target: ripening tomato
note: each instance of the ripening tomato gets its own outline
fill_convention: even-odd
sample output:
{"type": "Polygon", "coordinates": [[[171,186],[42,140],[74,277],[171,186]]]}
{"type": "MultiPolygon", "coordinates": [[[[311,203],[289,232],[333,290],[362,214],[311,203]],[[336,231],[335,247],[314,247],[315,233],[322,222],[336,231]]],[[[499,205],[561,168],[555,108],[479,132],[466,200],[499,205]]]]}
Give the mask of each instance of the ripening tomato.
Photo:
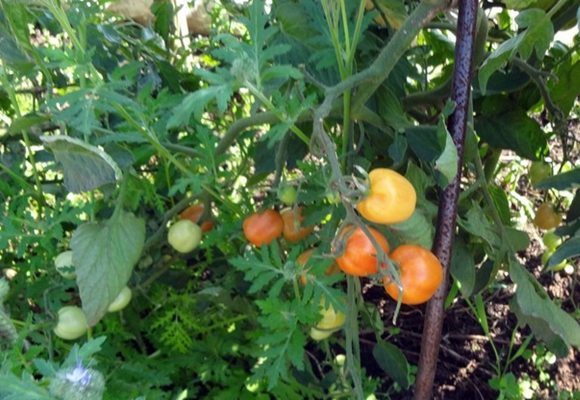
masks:
{"type": "Polygon", "coordinates": [[[357,204],[357,209],[362,216],[371,222],[383,224],[393,224],[401,222],[409,218],[415,210],[417,197],[413,185],[402,175],[395,171],[384,168],[378,168],[373,170],[369,173],[370,183],[370,190],[368,196],[357,204]]]}
{"type": "Polygon", "coordinates": [[[203,203],[199,203],[188,207],[184,211],[179,214],[178,218],[179,220],[186,219],[190,220],[192,222],[197,224],[199,221],[204,212],[204,205],[203,203]]]}
{"type": "Polygon", "coordinates": [[[256,246],[260,247],[263,243],[270,244],[275,239],[279,237],[282,233],[284,228],[284,221],[278,212],[274,210],[269,209],[259,213],[253,213],[246,218],[243,223],[243,228],[244,234],[247,240],[256,246]]]}
{"type": "Polygon", "coordinates": [[[346,320],[346,317],[344,313],[335,310],[331,303],[327,305],[329,306],[325,306],[325,300],[322,296],[320,302],[321,308],[320,313],[322,317],[316,325],[316,328],[323,330],[337,330],[341,328],[344,324],[346,320]]]}
{"type": "Polygon", "coordinates": [[[284,184],[284,185],[279,187],[278,192],[277,192],[279,200],[286,205],[289,206],[293,205],[294,201],[295,201],[297,196],[297,192],[294,186],[288,184],[284,184]]]}
{"type": "Polygon", "coordinates": [[[169,228],[167,238],[170,245],[177,251],[181,253],[188,253],[192,251],[200,244],[202,236],[201,228],[195,223],[188,219],[183,219],[176,222],[169,228]]]}
{"type": "MultiPolygon", "coordinates": [[[[414,305],[423,303],[429,300],[434,294],[443,280],[443,270],[441,264],[435,255],[430,251],[420,246],[411,244],[400,245],[390,256],[390,259],[398,264],[400,269],[400,280],[403,288],[402,299],[402,304],[414,305]]],[[[398,300],[399,290],[396,284],[386,277],[383,280],[386,292],[395,300],[398,300]]]]}
{"type": "Polygon", "coordinates": [[[214,226],[214,223],[211,221],[204,221],[200,226],[202,232],[204,233],[208,232],[212,230],[214,226]]]}
{"type": "Polygon", "coordinates": [[[308,236],[312,232],[314,228],[313,226],[301,226],[304,219],[302,215],[302,206],[298,206],[294,208],[287,208],[282,210],[280,214],[282,218],[284,223],[283,232],[283,237],[287,240],[291,242],[296,242],[301,240],[308,236]]]}
{"type": "MultiPolygon", "coordinates": [[[[374,274],[378,272],[377,259],[377,251],[370,239],[366,235],[358,226],[346,240],[343,254],[336,259],[339,266],[345,273],[357,276],[366,276],[370,274],[374,274]]],[[[373,228],[367,227],[372,235],[384,252],[388,254],[389,250],[389,245],[387,240],[380,232],[373,228]]],[[[340,234],[340,238],[352,230],[352,227],[346,227],[340,234]]]]}
{"type": "Polygon", "coordinates": [[[539,206],[536,212],[534,219],[534,222],[538,228],[546,230],[550,230],[557,227],[562,221],[562,216],[556,212],[552,204],[548,203],[544,203],[539,206]]]}
{"type": "MultiPolygon", "coordinates": [[[[311,256],[318,248],[313,248],[308,250],[307,250],[302,253],[297,257],[296,261],[304,267],[307,263],[311,256]]],[[[316,277],[311,274],[307,274],[310,268],[305,269],[303,274],[300,275],[300,281],[304,287],[309,281],[313,281],[316,277]]],[[[337,273],[341,271],[336,262],[332,263],[327,269],[325,273],[328,277],[329,276],[337,273]]]]}

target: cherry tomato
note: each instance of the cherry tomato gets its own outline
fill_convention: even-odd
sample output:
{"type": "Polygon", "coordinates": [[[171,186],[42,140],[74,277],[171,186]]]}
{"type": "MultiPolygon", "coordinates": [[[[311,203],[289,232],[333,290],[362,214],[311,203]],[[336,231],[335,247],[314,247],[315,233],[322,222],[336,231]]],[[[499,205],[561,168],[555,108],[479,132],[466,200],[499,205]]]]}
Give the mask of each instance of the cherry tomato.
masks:
{"type": "Polygon", "coordinates": [[[87,332],[88,328],[88,324],[86,316],[81,308],[74,306],[64,306],[58,310],[58,323],[54,329],[54,333],[61,338],[67,340],[73,340],[79,338],[87,332]]]}
{"type": "Polygon", "coordinates": [[[115,312],[119,311],[123,309],[128,305],[131,300],[132,296],[132,292],[129,287],[125,286],[118,295],[115,299],[109,306],[107,310],[109,312],[115,312]]]}
{"type": "Polygon", "coordinates": [[[214,227],[214,223],[211,221],[204,221],[200,226],[201,229],[203,233],[205,233],[211,231],[214,227]]]}
{"type": "MultiPolygon", "coordinates": [[[[297,257],[296,261],[304,267],[307,263],[311,256],[318,248],[313,248],[308,250],[307,250],[302,253],[297,257]]],[[[316,277],[313,275],[307,273],[310,268],[305,269],[303,274],[300,275],[300,281],[304,287],[309,281],[313,281],[316,277]]],[[[328,276],[338,273],[340,269],[335,261],[333,264],[328,267],[325,273],[328,276]]]]}
{"type": "Polygon", "coordinates": [[[308,236],[312,232],[314,228],[313,226],[302,226],[302,221],[305,219],[302,215],[302,208],[303,207],[299,206],[294,208],[289,208],[282,210],[280,214],[282,218],[284,223],[283,232],[283,237],[287,240],[291,242],[296,242],[301,240],[308,236]]]}
{"type": "MultiPolygon", "coordinates": [[[[365,276],[378,272],[377,261],[377,251],[371,241],[358,226],[347,239],[343,254],[336,259],[339,266],[345,273],[357,276],[365,276]]],[[[388,254],[389,250],[389,245],[387,240],[380,232],[373,228],[367,227],[372,235],[384,252],[388,254]]],[[[340,238],[353,229],[347,226],[340,234],[340,238]]]]}
{"type": "Polygon", "coordinates": [[[289,206],[293,205],[295,200],[297,196],[297,192],[294,186],[286,184],[278,188],[278,197],[281,202],[288,206],[289,206]]]}
{"type": "Polygon", "coordinates": [[[543,244],[548,248],[546,249],[553,251],[558,247],[561,242],[561,237],[557,235],[552,230],[547,232],[543,235],[542,240],[543,244]]]}
{"type": "MultiPolygon", "coordinates": [[[[547,250],[542,256],[542,263],[543,265],[547,265],[549,260],[555,252],[552,250],[547,250]]],[[[563,269],[567,266],[567,262],[568,261],[564,260],[558,264],[554,266],[549,267],[549,270],[555,271],[559,271],[563,269]]]]}
{"type": "Polygon", "coordinates": [[[73,252],[69,250],[70,251],[65,251],[59,254],[55,259],[54,264],[55,262],[55,267],[57,271],[63,278],[68,279],[76,279],[76,274],[72,260],[73,252]]]}
{"type": "Polygon", "coordinates": [[[529,171],[530,181],[531,185],[535,185],[539,182],[547,178],[551,175],[552,171],[550,164],[542,161],[536,161],[531,164],[529,171]]]}
{"type": "Polygon", "coordinates": [[[315,327],[311,327],[310,332],[310,336],[313,340],[318,341],[320,341],[326,339],[332,335],[335,331],[333,330],[322,330],[315,327]]]}
{"type": "MultiPolygon", "coordinates": [[[[423,303],[429,300],[434,294],[440,285],[443,279],[443,269],[438,259],[432,252],[418,245],[406,244],[400,246],[391,253],[390,259],[398,264],[400,269],[400,278],[403,289],[402,300],[402,304],[414,305],[423,303]]],[[[386,292],[395,300],[398,300],[399,290],[395,283],[390,281],[390,278],[386,277],[383,280],[386,292]]]]}
{"type": "Polygon", "coordinates": [[[187,219],[194,223],[198,223],[200,219],[204,212],[204,208],[205,208],[203,203],[198,203],[193,205],[192,205],[187,208],[182,212],[179,214],[178,219],[180,220],[187,219]]]}
{"type": "Polygon", "coordinates": [[[173,224],[169,229],[168,234],[168,242],[175,250],[181,253],[188,253],[194,250],[199,244],[201,240],[202,234],[201,228],[195,223],[188,219],[182,219],[173,224]]]}
{"type": "Polygon", "coordinates": [[[370,192],[368,196],[357,204],[357,209],[362,216],[371,222],[383,224],[393,224],[401,222],[409,218],[415,210],[416,202],[416,193],[414,188],[410,182],[402,175],[395,171],[384,168],[378,168],[373,170],[369,173],[370,183],[370,192]]]}
{"type": "Polygon", "coordinates": [[[261,213],[253,213],[246,218],[243,223],[243,229],[246,239],[253,244],[258,247],[265,243],[270,244],[273,240],[277,238],[282,234],[284,227],[284,221],[277,211],[269,209],[261,213]]]}
{"type": "Polygon", "coordinates": [[[322,330],[337,330],[341,328],[344,324],[346,320],[345,314],[339,311],[335,311],[332,304],[328,304],[327,308],[325,308],[325,301],[323,296],[320,302],[321,308],[320,313],[322,316],[321,320],[316,324],[316,328],[322,330]]]}
{"type": "Polygon", "coordinates": [[[557,227],[562,221],[562,216],[556,212],[552,204],[548,203],[544,203],[539,206],[536,212],[534,219],[534,222],[538,228],[546,230],[550,230],[557,227]]]}

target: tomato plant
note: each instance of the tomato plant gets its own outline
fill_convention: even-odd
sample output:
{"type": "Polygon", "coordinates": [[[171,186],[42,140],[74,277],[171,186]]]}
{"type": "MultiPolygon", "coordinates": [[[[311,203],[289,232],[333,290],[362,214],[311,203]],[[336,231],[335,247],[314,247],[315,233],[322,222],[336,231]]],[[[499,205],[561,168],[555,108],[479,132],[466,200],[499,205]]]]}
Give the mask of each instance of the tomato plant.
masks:
{"type": "Polygon", "coordinates": [[[200,243],[202,235],[202,231],[199,226],[188,219],[183,219],[176,222],[169,228],[167,237],[170,245],[177,251],[181,253],[188,253],[194,250],[200,243]]]}
{"type": "Polygon", "coordinates": [[[119,311],[123,309],[128,305],[131,300],[132,296],[132,291],[128,286],[124,286],[121,291],[115,299],[109,306],[107,310],[109,312],[115,312],[119,311]]]}
{"type": "Polygon", "coordinates": [[[531,165],[529,171],[530,184],[535,185],[539,182],[547,178],[551,175],[552,171],[550,164],[542,161],[534,161],[531,165]]]}
{"type": "Polygon", "coordinates": [[[269,244],[283,233],[284,225],[284,221],[278,212],[274,210],[269,209],[259,213],[254,213],[248,216],[243,222],[243,229],[246,239],[251,243],[259,247],[263,244],[269,244]]]}
{"type": "Polygon", "coordinates": [[[200,221],[200,219],[204,212],[205,207],[203,203],[198,203],[190,206],[180,213],[178,217],[179,220],[187,219],[196,224],[200,221]]]}
{"type": "Polygon", "coordinates": [[[307,237],[313,230],[315,226],[303,226],[302,223],[305,219],[302,215],[303,206],[298,206],[293,208],[289,208],[282,210],[280,214],[282,218],[284,223],[283,230],[283,238],[291,242],[296,242],[301,240],[307,237]]]}
{"type": "Polygon", "coordinates": [[[54,328],[54,333],[61,338],[67,340],[73,340],[79,338],[87,332],[88,328],[88,324],[86,316],[82,309],[76,306],[64,306],[58,310],[58,319],[57,324],[54,328]]]}
{"type": "Polygon", "coordinates": [[[364,218],[374,223],[387,224],[393,224],[404,221],[410,217],[415,209],[417,198],[415,190],[411,183],[402,175],[393,170],[382,168],[373,169],[369,174],[370,184],[368,195],[361,201],[357,205],[357,209],[364,218]]]}
{"type": "MultiPolygon", "coordinates": [[[[433,295],[440,285],[443,279],[443,272],[441,264],[435,255],[428,250],[420,246],[407,244],[397,247],[390,256],[390,259],[398,264],[400,271],[400,279],[403,290],[402,297],[402,304],[415,305],[423,303],[429,300],[433,295]]],[[[383,278],[386,292],[395,300],[398,300],[399,290],[396,284],[387,277],[383,278]]]]}
{"type": "Polygon", "coordinates": [[[540,205],[537,210],[534,218],[534,222],[538,228],[546,230],[550,230],[556,228],[562,221],[562,215],[558,214],[551,203],[545,202],[540,205]]]}
{"type": "MultiPolygon", "coordinates": [[[[367,236],[359,227],[353,230],[352,227],[347,227],[339,234],[339,240],[343,240],[346,235],[351,235],[346,237],[343,253],[335,259],[340,267],[347,274],[358,276],[365,276],[377,273],[378,269],[377,251],[370,239],[367,236]]],[[[380,232],[373,228],[367,227],[373,237],[387,255],[389,251],[389,245],[387,239],[380,232]]]]}
{"type": "Polygon", "coordinates": [[[76,279],[76,273],[74,269],[73,262],[72,263],[73,252],[69,250],[70,251],[65,251],[59,254],[55,259],[55,267],[57,271],[63,278],[68,279],[76,279]]]}

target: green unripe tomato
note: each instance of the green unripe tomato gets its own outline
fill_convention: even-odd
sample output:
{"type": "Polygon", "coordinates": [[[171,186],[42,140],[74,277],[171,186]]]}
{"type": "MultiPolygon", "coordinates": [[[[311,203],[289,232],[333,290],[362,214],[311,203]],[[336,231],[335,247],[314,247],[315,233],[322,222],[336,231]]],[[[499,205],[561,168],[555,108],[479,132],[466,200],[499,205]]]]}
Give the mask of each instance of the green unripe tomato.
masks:
{"type": "MultiPolygon", "coordinates": [[[[542,263],[543,265],[547,265],[549,260],[554,253],[555,252],[550,250],[545,252],[542,256],[542,263]]],[[[549,266],[549,270],[555,271],[559,271],[563,269],[567,266],[567,264],[566,260],[564,260],[557,265],[550,267],[549,266]]]]}
{"type": "Polygon", "coordinates": [[[531,184],[535,186],[539,182],[547,178],[551,175],[552,171],[550,164],[542,161],[536,161],[532,163],[529,171],[531,184]]]}
{"type": "Polygon", "coordinates": [[[288,206],[292,206],[293,205],[295,201],[297,196],[297,192],[294,186],[290,185],[284,185],[278,188],[278,197],[281,202],[288,206]]]}
{"type": "Polygon", "coordinates": [[[553,252],[559,245],[561,242],[561,237],[555,234],[553,230],[547,232],[543,235],[542,240],[543,244],[547,247],[547,249],[553,252]]]}
{"type": "Polygon", "coordinates": [[[320,341],[326,339],[332,335],[335,331],[336,330],[325,330],[319,329],[315,327],[310,328],[310,337],[314,340],[316,341],[320,341]]]}
{"type": "Polygon", "coordinates": [[[116,312],[121,310],[125,308],[129,303],[132,297],[132,290],[128,287],[126,285],[115,299],[109,306],[107,310],[109,312],[116,312]]]}
{"type": "Polygon", "coordinates": [[[86,316],[82,310],[82,309],[76,306],[64,306],[58,310],[58,323],[54,329],[54,333],[61,338],[67,340],[74,340],[84,335],[88,329],[88,322],[86,316]]]}
{"type": "Polygon", "coordinates": [[[329,204],[339,204],[341,201],[341,197],[339,192],[337,191],[328,191],[326,194],[326,198],[329,204]]]}
{"type": "Polygon", "coordinates": [[[181,253],[188,253],[194,250],[200,243],[202,235],[202,230],[197,224],[187,219],[176,221],[169,229],[168,234],[168,242],[175,250],[181,253]]]}
{"type": "Polygon", "coordinates": [[[76,274],[72,260],[73,252],[69,250],[70,251],[65,251],[59,254],[55,259],[54,263],[57,271],[63,278],[68,279],[76,279],[76,274]]]}

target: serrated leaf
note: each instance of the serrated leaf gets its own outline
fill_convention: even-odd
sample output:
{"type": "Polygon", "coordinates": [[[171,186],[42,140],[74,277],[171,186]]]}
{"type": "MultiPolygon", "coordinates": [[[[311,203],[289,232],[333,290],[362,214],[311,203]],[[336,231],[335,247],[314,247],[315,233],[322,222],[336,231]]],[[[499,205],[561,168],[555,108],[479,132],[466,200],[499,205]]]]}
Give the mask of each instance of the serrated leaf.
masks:
{"type": "Polygon", "coordinates": [[[117,296],[128,281],[134,266],[140,258],[145,239],[145,222],[130,213],[121,211],[109,220],[102,222],[92,222],[83,224],[76,229],[71,240],[71,247],[73,251],[73,262],[76,268],[78,285],[83,309],[86,315],[90,326],[94,326],[105,314],[109,305],[117,296]]]}
{"type": "Polygon", "coordinates": [[[39,124],[50,120],[50,116],[46,115],[42,115],[34,113],[31,113],[18,118],[14,119],[8,129],[8,133],[12,134],[16,134],[28,129],[39,124]]]}
{"type": "Polygon", "coordinates": [[[51,396],[49,395],[45,389],[38,385],[32,376],[27,372],[23,372],[21,379],[12,374],[0,374],[0,392],[2,400],[56,400],[51,396]]]}
{"type": "Polygon", "coordinates": [[[225,111],[227,102],[233,93],[233,87],[227,83],[216,86],[212,86],[198,90],[189,94],[185,97],[180,105],[174,108],[172,116],[168,119],[167,126],[169,129],[189,124],[189,120],[192,113],[197,120],[201,120],[204,111],[209,102],[215,99],[218,105],[218,110],[221,112],[225,111]]]}
{"type": "Polygon", "coordinates": [[[399,348],[390,343],[380,340],[379,340],[373,348],[372,352],[373,356],[383,371],[404,389],[408,389],[411,383],[409,377],[409,371],[410,367],[405,356],[399,348]]]}
{"type": "Polygon", "coordinates": [[[46,143],[44,145],[52,150],[57,160],[62,164],[64,172],[64,184],[67,189],[74,193],[93,190],[105,184],[116,182],[122,178],[122,173],[119,167],[111,157],[99,148],[86,143],[78,139],[62,135],[57,136],[40,136],[41,140],[46,143]]]}
{"type": "Polygon", "coordinates": [[[529,325],[536,336],[545,342],[550,350],[559,357],[567,356],[570,345],[580,348],[580,325],[571,316],[556,305],[550,298],[538,281],[520,264],[514,260],[510,264],[510,276],[516,285],[515,300],[511,303],[521,325],[529,325]]]}
{"type": "Polygon", "coordinates": [[[539,59],[543,59],[544,55],[550,44],[554,36],[554,29],[552,23],[543,10],[537,9],[529,9],[518,14],[516,21],[520,28],[528,28],[516,36],[509,39],[502,43],[484,62],[479,70],[478,78],[481,91],[485,94],[485,90],[489,77],[505,63],[511,60],[518,55],[524,60],[527,60],[535,49],[536,54],[539,59]]]}

